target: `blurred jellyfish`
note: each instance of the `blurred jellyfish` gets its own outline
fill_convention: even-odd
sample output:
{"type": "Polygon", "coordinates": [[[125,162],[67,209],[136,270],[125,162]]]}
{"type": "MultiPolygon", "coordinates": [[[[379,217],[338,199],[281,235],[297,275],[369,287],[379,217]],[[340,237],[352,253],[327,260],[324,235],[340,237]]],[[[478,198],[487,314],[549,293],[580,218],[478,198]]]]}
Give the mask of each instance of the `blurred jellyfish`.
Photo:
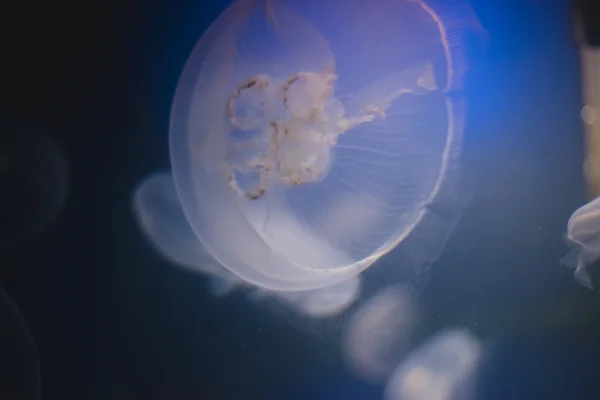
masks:
{"type": "MultiPolygon", "coordinates": [[[[428,1],[400,0],[237,0],[210,26],[193,51],[180,78],[171,114],[170,147],[175,184],[186,216],[197,237],[216,260],[235,275],[256,286],[279,291],[296,291],[323,288],[352,279],[408,237],[438,197],[459,194],[457,183],[463,130],[464,101],[461,92],[466,64],[462,54],[463,32],[476,19],[463,1],[454,2],[446,11],[428,1]]],[[[444,213],[453,214],[464,206],[462,201],[446,203],[444,213]]],[[[429,233],[433,234],[455,222],[442,219],[429,233]]]]}
{"type": "Polygon", "coordinates": [[[29,400],[35,400],[40,398],[40,361],[35,343],[27,326],[25,319],[12,299],[0,288],[0,399],[29,400]]]}
{"type": "Polygon", "coordinates": [[[255,289],[253,298],[263,293],[267,296],[271,296],[297,310],[303,315],[315,318],[322,318],[333,317],[341,314],[349,308],[357,299],[360,292],[360,279],[357,277],[333,285],[325,288],[304,291],[288,292],[278,292],[270,290],[255,289]]]}
{"type": "Polygon", "coordinates": [[[251,300],[259,303],[274,300],[296,311],[302,315],[314,318],[322,318],[334,316],[343,312],[352,304],[359,294],[360,284],[357,277],[326,288],[297,292],[279,292],[256,287],[239,278],[223,267],[209,255],[194,234],[185,218],[177,197],[172,177],[169,173],[155,173],[145,179],[138,187],[133,196],[132,207],[135,218],[144,236],[159,254],[169,261],[192,271],[202,274],[210,279],[210,287],[212,294],[218,297],[224,296],[239,287],[251,300]]]}
{"type": "Polygon", "coordinates": [[[577,209],[570,218],[568,222],[567,233],[566,238],[567,242],[572,248],[569,254],[560,261],[565,266],[574,269],[574,276],[576,280],[580,285],[593,289],[591,279],[587,270],[588,266],[600,258],[600,197],[577,209]]]}
{"type": "Polygon", "coordinates": [[[386,386],[384,400],[465,400],[474,395],[475,390],[471,386],[481,352],[481,345],[478,339],[465,331],[466,330],[450,330],[437,334],[411,353],[396,369],[388,381],[386,386]]]}
{"type": "Polygon", "coordinates": [[[69,170],[65,152],[62,146],[51,138],[22,124],[5,120],[6,124],[0,137],[0,184],[2,188],[0,199],[0,250],[32,237],[54,222],[65,203],[69,185],[69,170]]]}
{"type": "Polygon", "coordinates": [[[184,215],[176,193],[172,177],[169,173],[155,173],[144,179],[134,193],[132,203],[132,210],[139,226],[145,237],[158,253],[171,262],[183,267],[207,276],[211,279],[211,290],[214,295],[220,296],[225,295],[237,286],[245,283],[217,263],[206,251],[200,243],[191,229],[184,215]]]}
{"type": "Polygon", "coordinates": [[[394,285],[381,290],[378,294],[362,304],[360,308],[352,317],[346,327],[344,335],[343,348],[344,357],[352,370],[360,377],[372,382],[381,382],[388,378],[391,373],[409,349],[410,342],[417,320],[417,312],[412,290],[403,285],[394,285]]]}

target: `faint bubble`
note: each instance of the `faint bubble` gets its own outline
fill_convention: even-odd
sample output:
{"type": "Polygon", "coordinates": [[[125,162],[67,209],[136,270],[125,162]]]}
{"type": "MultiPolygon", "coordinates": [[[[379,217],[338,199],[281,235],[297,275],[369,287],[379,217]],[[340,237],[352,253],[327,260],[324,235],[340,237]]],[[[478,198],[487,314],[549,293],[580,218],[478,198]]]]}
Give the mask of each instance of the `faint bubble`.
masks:
{"type": "Polygon", "coordinates": [[[401,285],[394,285],[381,290],[378,294],[361,305],[360,309],[353,315],[346,328],[343,345],[344,356],[352,370],[359,376],[364,379],[375,382],[385,381],[408,350],[417,318],[417,311],[412,291],[401,285]]]}
{"type": "Polygon", "coordinates": [[[598,116],[598,112],[591,106],[587,105],[582,108],[581,113],[581,117],[584,123],[589,125],[593,125],[596,121],[598,116]]]}
{"type": "Polygon", "coordinates": [[[279,292],[256,287],[242,280],[221,266],[215,259],[211,257],[196,237],[189,225],[179,203],[172,178],[169,173],[155,173],[144,179],[135,190],[132,200],[132,210],[139,227],[144,236],[153,248],[167,260],[181,267],[201,274],[210,279],[209,287],[212,294],[218,297],[224,296],[236,289],[240,289],[250,299],[258,303],[271,299],[287,306],[302,315],[314,318],[324,318],[340,314],[352,304],[359,294],[360,284],[358,277],[326,288],[297,292],[279,292]]]}
{"type": "Polygon", "coordinates": [[[429,339],[409,354],[395,370],[386,385],[384,400],[465,400],[474,395],[474,388],[470,387],[473,381],[472,377],[475,373],[481,353],[481,345],[477,338],[462,329],[442,331],[429,339]]]}
{"type": "Polygon", "coordinates": [[[587,156],[586,156],[583,162],[583,175],[585,180],[589,183],[593,183],[594,182],[594,178],[597,174],[598,169],[597,164],[597,162],[595,162],[593,157],[587,156]]]}
{"type": "Polygon", "coordinates": [[[69,187],[69,168],[65,152],[62,146],[49,136],[22,124],[14,122],[8,122],[0,135],[0,185],[1,189],[0,202],[0,249],[5,248],[31,238],[54,222],[64,205],[69,187]]]}
{"type": "Polygon", "coordinates": [[[39,355],[25,319],[12,299],[0,288],[0,399],[21,400],[35,400],[40,398],[40,364],[39,355]]]}

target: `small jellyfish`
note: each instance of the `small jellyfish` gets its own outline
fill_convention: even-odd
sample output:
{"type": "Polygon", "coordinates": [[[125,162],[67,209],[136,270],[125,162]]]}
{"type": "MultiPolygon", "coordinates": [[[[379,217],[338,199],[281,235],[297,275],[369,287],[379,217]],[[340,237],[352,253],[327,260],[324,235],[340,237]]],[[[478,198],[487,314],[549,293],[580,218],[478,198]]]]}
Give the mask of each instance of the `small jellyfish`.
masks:
{"type": "Polygon", "coordinates": [[[137,223],[150,245],[167,260],[177,265],[205,275],[211,278],[211,289],[213,294],[221,296],[228,293],[237,286],[244,282],[218,264],[206,251],[200,244],[190,227],[183,213],[177,197],[172,177],[169,173],[154,173],[144,179],[135,190],[132,200],[132,211],[137,223]]]}
{"type": "Polygon", "coordinates": [[[386,380],[408,350],[418,319],[417,307],[413,291],[404,285],[393,285],[382,289],[373,297],[361,305],[345,327],[343,343],[343,349],[345,360],[354,373],[363,379],[377,383],[386,380]]]}
{"type": "Polygon", "coordinates": [[[566,238],[568,245],[572,247],[571,252],[561,259],[561,264],[569,268],[574,269],[574,277],[579,284],[593,290],[591,279],[587,270],[588,266],[600,258],[600,197],[596,199],[576,210],[570,218],[568,222],[566,238]]]}
{"type": "Polygon", "coordinates": [[[135,190],[132,200],[132,212],[143,235],[158,254],[174,264],[205,276],[210,280],[209,287],[212,294],[217,297],[223,297],[237,289],[241,290],[251,300],[257,303],[268,303],[275,301],[285,306],[287,310],[291,309],[304,316],[312,318],[326,318],[340,314],[352,304],[359,294],[360,283],[358,278],[351,279],[326,288],[295,292],[279,292],[265,289],[251,285],[221,266],[206,250],[195,236],[184,215],[176,193],[172,176],[168,173],[154,173],[143,180],[135,190]]]}
{"type": "Polygon", "coordinates": [[[2,191],[0,198],[0,249],[19,243],[36,235],[54,222],[57,218],[65,203],[69,187],[69,168],[64,148],[51,137],[24,124],[11,120],[6,120],[0,135],[0,184],[2,191]]]}
{"type": "Polygon", "coordinates": [[[452,329],[437,334],[408,355],[396,369],[388,381],[386,386],[384,400],[465,400],[471,395],[472,390],[468,386],[476,372],[476,368],[481,354],[481,344],[478,339],[462,329],[452,329]]]}
{"type": "MultiPolygon", "coordinates": [[[[300,291],[323,288],[354,278],[404,240],[421,221],[428,208],[442,194],[461,193],[456,185],[463,131],[464,98],[461,94],[463,76],[466,70],[462,34],[475,18],[462,1],[445,10],[426,1],[310,0],[237,0],[209,27],[190,56],[179,81],[171,113],[170,140],[171,162],[177,191],[190,226],[209,254],[228,270],[251,285],[278,291],[300,291]]],[[[464,204],[457,202],[451,206],[450,214],[456,213],[464,204]]]]}

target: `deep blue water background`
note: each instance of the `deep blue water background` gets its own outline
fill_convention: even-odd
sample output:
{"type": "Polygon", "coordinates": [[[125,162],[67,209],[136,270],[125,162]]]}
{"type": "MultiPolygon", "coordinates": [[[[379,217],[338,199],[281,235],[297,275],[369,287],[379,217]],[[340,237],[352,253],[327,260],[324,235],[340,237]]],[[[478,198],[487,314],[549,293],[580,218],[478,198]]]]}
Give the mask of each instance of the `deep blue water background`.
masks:
{"type": "MultiPolygon", "coordinates": [[[[53,134],[66,146],[72,173],[71,191],[61,218],[40,236],[0,254],[0,283],[19,305],[29,323],[41,355],[44,399],[380,399],[382,389],[356,380],[344,369],[332,330],[304,332],[288,321],[250,305],[241,294],[217,301],[206,292],[204,280],[169,266],[143,241],[130,214],[130,192],[143,177],[156,170],[168,168],[167,137],[170,102],[181,70],[194,43],[228,2],[221,0],[206,4],[187,0],[113,1],[77,4],[59,0],[49,3],[16,6],[13,17],[21,29],[4,36],[5,89],[1,99],[4,113],[28,121],[53,134]]],[[[472,0],[488,38],[484,65],[471,83],[468,140],[477,153],[479,177],[476,194],[438,262],[433,266],[431,280],[421,294],[426,334],[449,325],[461,325],[495,343],[480,377],[480,399],[600,399],[600,294],[580,288],[557,262],[566,251],[561,236],[571,212],[586,201],[582,176],[583,142],[579,117],[580,85],[578,54],[572,38],[570,7],[565,0],[472,0]]]]}

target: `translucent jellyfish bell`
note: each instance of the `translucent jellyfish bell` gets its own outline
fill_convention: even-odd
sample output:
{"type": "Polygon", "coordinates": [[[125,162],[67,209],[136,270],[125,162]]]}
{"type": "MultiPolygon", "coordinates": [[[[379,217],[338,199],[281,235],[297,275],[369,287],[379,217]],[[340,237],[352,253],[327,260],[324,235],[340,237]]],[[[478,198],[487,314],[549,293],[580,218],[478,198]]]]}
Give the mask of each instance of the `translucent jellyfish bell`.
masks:
{"type": "Polygon", "coordinates": [[[408,356],[396,369],[390,378],[386,386],[384,400],[446,400],[475,398],[468,387],[473,376],[477,371],[477,364],[481,356],[482,346],[478,339],[463,329],[449,329],[436,335],[428,340],[408,356]]]}
{"type": "Polygon", "coordinates": [[[226,287],[232,288],[243,282],[220,265],[208,254],[193,233],[184,215],[177,197],[172,177],[169,173],[154,173],[144,179],[135,190],[132,200],[132,211],[139,227],[144,236],[157,252],[166,259],[175,264],[213,278],[219,283],[214,285],[212,289],[221,288],[215,292],[222,293],[227,292],[226,287]]]}
{"type": "Polygon", "coordinates": [[[418,321],[418,309],[413,291],[402,285],[393,285],[383,289],[363,304],[351,318],[345,328],[343,344],[344,355],[348,364],[355,373],[362,378],[372,382],[379,382],[388,378],[408,350],[418,321]]]}
{"type": "Polygon", "coordinates": [[[598,198],[581,207],[573,213],[568,222],[567,234],[566,237],[568,244],[572,246],[571,252],[561,260],[562,264],[570,268],[574,269],[574,276],[577,282],[582,285],[591,289],[593,288],[590,276],[587,270],[588,266],[600,258],[600,198],[598,198]]]}
{"type": "Polygon", "coordinates": [[[192,228],[205,247],[225,268],[254,285],[275,290],[296,291],[325,287],[354,277],[406,238],[422,217],[424,207],[437,195],[460,147],[462,107],[445,95],[455,87],[454,71],[462,71],[461,58],[453,52],[461,46],[449,44],[453,33],[426,3],[412,0],[377,1],[357,0],[237,0],[212,24],[194,49],[180,78],[172,110],[170,144],[172,165],[179,197],[192,228]]]}

